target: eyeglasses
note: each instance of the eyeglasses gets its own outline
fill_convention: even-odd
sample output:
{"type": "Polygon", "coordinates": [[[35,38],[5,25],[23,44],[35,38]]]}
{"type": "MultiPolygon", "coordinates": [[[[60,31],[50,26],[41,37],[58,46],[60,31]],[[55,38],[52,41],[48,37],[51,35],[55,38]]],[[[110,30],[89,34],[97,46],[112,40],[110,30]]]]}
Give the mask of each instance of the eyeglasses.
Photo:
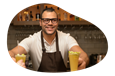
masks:
{"type": "Polygon", "coordinates": [[[58,20],[57,18],[48,19],[50,18],[42,18],[41,21],[42,19],[44,23],[47,24],[50,22],[50,19],[52,23],[55,24],[59,21],[58,20]]]}

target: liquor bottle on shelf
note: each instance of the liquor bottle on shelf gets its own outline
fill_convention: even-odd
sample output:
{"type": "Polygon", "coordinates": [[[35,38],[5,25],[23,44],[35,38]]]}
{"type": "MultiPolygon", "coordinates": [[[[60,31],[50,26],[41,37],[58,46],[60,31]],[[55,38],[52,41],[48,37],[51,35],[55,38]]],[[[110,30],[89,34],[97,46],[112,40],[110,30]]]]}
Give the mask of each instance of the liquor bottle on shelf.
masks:
{"type": "Polygon", "coordinates": [[[21,12],[18,16],[18,21],[22,21],[22,17],[21,12]]]}
{"type": "Polygon", "coordinates": [[[40,20],[40,17],[39,6],[37,6],[36,18],[36,21],[40,20]]]}
{"type": "Polygon", "coordinates": [[[79,17],[77,16],[75,16],[75,21],[79,21],[79,17]]]}
{"type": "Polygon", "coordinates": [[[32,11],[30,11],[30,21],[33,21],[33,18],[32,11]]]}
{"type": "Polygon", "coordinates": [[[67,21],[67,13],[65,11],[64,16],[64,21],[67,21]]]}
{"type": "Polygon", "coordinates": [[[74,15],[70,14],[70,21],[74,21],[75,17],[74,15]]]}
{"type": "Polygon", "coordinates": [[[47,8],[47,7],[48,6],[44,7],[47,8]]]}
{"type": "Polygon", "coordinates": [[[29,13],[27,13],[25,17],[25,21],[29,21],[29,13]]]}
{"type": "Polygon", "coordinates": [[[61,15],[59,11],[60,11],[59,8],[60,7],[57,7],[58,13],[57,11],[59,21],[61,21],[61,15]]]}
{"type": "Polygon", "coordinates": [[[25,21],[29,21],[29,13],[28,12],[29,8],[26,8],[24,12],[25,18],[24,22],[25,21]]]}

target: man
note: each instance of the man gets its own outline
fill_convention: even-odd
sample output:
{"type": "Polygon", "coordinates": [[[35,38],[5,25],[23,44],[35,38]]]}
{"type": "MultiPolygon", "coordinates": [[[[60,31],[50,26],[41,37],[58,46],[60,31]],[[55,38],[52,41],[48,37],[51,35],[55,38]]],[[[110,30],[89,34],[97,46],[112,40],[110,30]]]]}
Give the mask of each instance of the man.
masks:
{"type": "MultiPolygon", "coordinates": [[[[79,59],[79,63],[78,70],[83,69],[88,65],[89,61],[89,59],[86,53],[80,48],[78,44],[73,37],[72,37],[68,34],[66,34],[62,32],[57,30],[58,26],[58,18],[57,14],[54,9],[50,8],[45,8],[41,14],[40,26],[42,27],[42,30],[34,34],[34,35],[27,38],[26,38],[20,42],[19,47],[19,53],[21,54],[25,54],[29,53],[31,57],[34,70],[38,71],[47,72],[64,72],[66,71],[68,55],[68,51],[76,51],[81,52],[79,59]]],[[[13,60],[15,61],[15,55],[18,54],[18,46],[13,49],[9,51],[9,53],[13,60]]],[[[20,60],[16,63],[23,67],[25,67],[25,64],[21,61],[23,60],[20,60]]]]}

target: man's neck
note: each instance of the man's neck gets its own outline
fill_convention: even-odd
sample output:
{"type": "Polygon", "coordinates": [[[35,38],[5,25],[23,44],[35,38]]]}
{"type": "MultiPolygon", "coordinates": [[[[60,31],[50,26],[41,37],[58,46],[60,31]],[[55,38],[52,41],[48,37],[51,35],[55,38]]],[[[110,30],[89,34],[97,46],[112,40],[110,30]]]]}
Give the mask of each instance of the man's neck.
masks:
{"type": "Polygon", "coordinates": [[[56,31],[54,34],[50,35],[48,35],[43,32],[43,36],[46,41],[50,44],[51,44],[55,37],[56,33],[56,31]]]}

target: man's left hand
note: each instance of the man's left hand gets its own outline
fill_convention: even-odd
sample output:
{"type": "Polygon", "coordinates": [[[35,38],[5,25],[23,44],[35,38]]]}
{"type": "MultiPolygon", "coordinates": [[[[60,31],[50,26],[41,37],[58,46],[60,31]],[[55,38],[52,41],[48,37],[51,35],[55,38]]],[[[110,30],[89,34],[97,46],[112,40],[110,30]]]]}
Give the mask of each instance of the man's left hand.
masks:
{"type": "Polygon", "coordinates": [[[81,58],[79,58],[78,63],[78,70],[85,69],[86,67],[86,62],[81,58]]]}

